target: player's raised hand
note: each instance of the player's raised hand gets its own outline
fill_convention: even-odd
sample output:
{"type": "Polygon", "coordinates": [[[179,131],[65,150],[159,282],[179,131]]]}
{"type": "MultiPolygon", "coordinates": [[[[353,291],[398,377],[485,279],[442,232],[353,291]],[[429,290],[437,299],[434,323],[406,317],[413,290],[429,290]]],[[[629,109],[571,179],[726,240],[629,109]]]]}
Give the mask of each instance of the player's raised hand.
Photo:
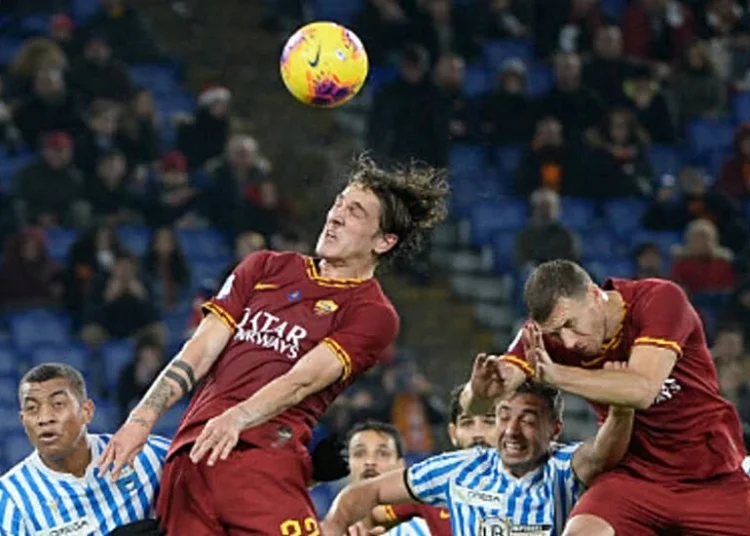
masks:
{"type": "Polygon", "coordinates": [[[239,435],[243,428],[244,415],[241,409],[236,406],[227,410],[220,415],[208,421],[191,449],[190,458],[193,463],[198,463],[205,455],[210,453],[207,464],[212,467],[218,459],[225,460],[239,441],[239,435]]]}
{"type": "Polygon", "coordinates": [[[545,346],[541,330],[537,324],[533,322],[527,322],[522,329],[522,343],[527,361],[534,370],[536,379],[539,381],[554,384],[555,380],[554,370],[556,366],[550,357],[545,346]]]}
{"type": "Polygon", "coordinates": [[[130,417],[112,437],[97,462],[97,469],[103,477],[111,468],[111,481],[116,481],[125,465],[133,466],[135,458],[142,450],[147,440],[153,424],[141,418],[130,417]]]}

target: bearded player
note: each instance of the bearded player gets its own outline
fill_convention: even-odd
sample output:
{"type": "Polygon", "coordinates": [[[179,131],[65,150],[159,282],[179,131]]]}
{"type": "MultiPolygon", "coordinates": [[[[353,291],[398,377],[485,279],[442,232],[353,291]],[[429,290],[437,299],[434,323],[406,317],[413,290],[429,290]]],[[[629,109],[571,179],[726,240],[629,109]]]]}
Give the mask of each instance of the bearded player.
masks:
{"type": "Polygon", "coordinates": [[[750,533],[750,481],[740,466],[745,454],[739,417],[734,407],[720,396],[717,377],[699,317],[680,287],[668,281],[654,279],[638,280],[610,279],[599,288],[581,267],[569,261],[556,260],[539,265],[525,284],[524,297],[530,318],[504,357],[477,358],[469,387],[464,392],[464,401],[476,409],[509,392],[530,376],[592,401],[601,420],[608,404],[636,408],[634,431],[627,456],[619,467],[599,477],[574,508],[564,534],[568,536],[655,535],[674,530],[687,535],[733,536],[750,533]],[[627,366],[612,370],[604,364],[627,361],[627,366]]]}
{"type": "Polygon", "coordinates": [[[293,536],[317,534],[318,525],[307,489],[312,469],[305,445],[311,440],[311,429],[333,400],[360,375],[379,361],[393,343],[398,331],[399,317],[373,276],[380,259],[415,249],[423,233],[443,218],[448,190],[445,182],[433,170],[416,168],[387,171],[378,168],[370,159],[358,160],[347,184],[330,209],[316,246],[317,260],[294,253],[257,252],[243,260],[225,282],[218,294],[203,306],[205,316],[194,335],[168,365],[114,437],[100,461],[101,468],[112,468],[113,478],[138,453],[158,417],[201,382],[176,433],[165,467],[156,511],[169,535],[259,534],[293,536]]]}

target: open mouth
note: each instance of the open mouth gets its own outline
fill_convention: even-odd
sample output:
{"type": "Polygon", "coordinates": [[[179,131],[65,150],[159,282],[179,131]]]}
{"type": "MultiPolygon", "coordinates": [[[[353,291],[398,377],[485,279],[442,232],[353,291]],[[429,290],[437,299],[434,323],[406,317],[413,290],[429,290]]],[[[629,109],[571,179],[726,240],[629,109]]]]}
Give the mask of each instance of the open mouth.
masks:
{"type": "Polygon", "coordinates": [[[38,435],[38,441],[41,443],[48,444],[54,442],[59,438],[59,434],[52,432],[44,432],[38,435]]]}
{"type": "Polygon", "coordinates": [[[513,441],[505,441],[503,447],[503,449],[506,454],[513,455],[518,455],[523,454],[526,450],[526,446],[521,443],[513,441]]]}
{"type": "Polygon", "coordinates": [[[370,479],[379,476],[379,474],[376,470],[372,469],[367,469],[362,473],[362,477],[365,479],[370,479]]]}

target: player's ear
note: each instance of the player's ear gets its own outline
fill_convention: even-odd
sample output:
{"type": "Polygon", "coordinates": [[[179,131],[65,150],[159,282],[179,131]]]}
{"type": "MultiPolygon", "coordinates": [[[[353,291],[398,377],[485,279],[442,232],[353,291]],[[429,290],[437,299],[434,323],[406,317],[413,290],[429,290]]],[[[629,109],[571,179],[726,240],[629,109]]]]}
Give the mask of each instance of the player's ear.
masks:
{"type": "Polygon", "coordinates": [[[95,410],[95,404],[91,399],[87,399],[82,403],[81,408],[81,412],[85,426],[86,425],[90,424],[94,414],[95,410]]]}
{"type": "Polygon", "coordinates": [[[406,468],[406,463],[404,459],[402,458],[400,458],[397,463],[398,468],[402,469],[406,468]]]}
{"type": "Polygon", "coordinates": [[[391,250],[396,245],[398,241],[398,237],[394,234],[389,233],[387,234],[381,234],[378,236],[376,238],[375,244],[373,248],[374,253],[379,256],[391,250]]]}
{"type": "Polygon", "coordinates": [[[553,441],[557,441],[557,440],[560,435],[562,431],[563,426],[563,422],[560,420],[556,419],[553,423],[551,440],[553,441]]]}

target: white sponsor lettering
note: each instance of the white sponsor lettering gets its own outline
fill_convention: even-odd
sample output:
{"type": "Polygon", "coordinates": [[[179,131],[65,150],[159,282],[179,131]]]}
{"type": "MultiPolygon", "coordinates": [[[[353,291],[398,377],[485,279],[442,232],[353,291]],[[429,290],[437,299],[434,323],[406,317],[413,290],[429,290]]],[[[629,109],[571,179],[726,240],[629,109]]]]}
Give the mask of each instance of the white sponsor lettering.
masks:
{"type": "Polygon", "coordinates": [[[481,520],[479,534],[482,536],[550,536],[552,527],[549,525],[513,525],[510,519],[502,518],[488,518],[481,520]]]}
{"type": "Polygon", "coordinates": [[[90,517],[86,517],[76,519],[68,523],[51,528],[44,531],[36,532],[36,536],[87,536],[90,534],[97,532],[97,525],[96,520],[90,517]]]}
{"type": "Polygon", "coordinates": [[[659,404],[667,401],[672,399],[678,393],[683,389],[676,380],[672,378],[668,378],[664,383],[661,388],[659,393],[655,399],[655,404],[659,404]]]}
{"type": "Polygon", "coordinates": [[[506,497],[502,494],[491,492],[474,490],[453,484],[453,496],[458,501],[473,505],[494,510],[505,511],[507,502],[506,497]]]}
{"type": "Polygon", "coordinates": [[[245,308],[245,313],[238,325],[234,340],[252,343],[264,348],[272,349],[291,360],[300,357],[300,347],[302,342],[307,336],[306,329],[298,325],[290,323],[270,313],[261,310],[254,312],[249,308],[245,308]]]}

